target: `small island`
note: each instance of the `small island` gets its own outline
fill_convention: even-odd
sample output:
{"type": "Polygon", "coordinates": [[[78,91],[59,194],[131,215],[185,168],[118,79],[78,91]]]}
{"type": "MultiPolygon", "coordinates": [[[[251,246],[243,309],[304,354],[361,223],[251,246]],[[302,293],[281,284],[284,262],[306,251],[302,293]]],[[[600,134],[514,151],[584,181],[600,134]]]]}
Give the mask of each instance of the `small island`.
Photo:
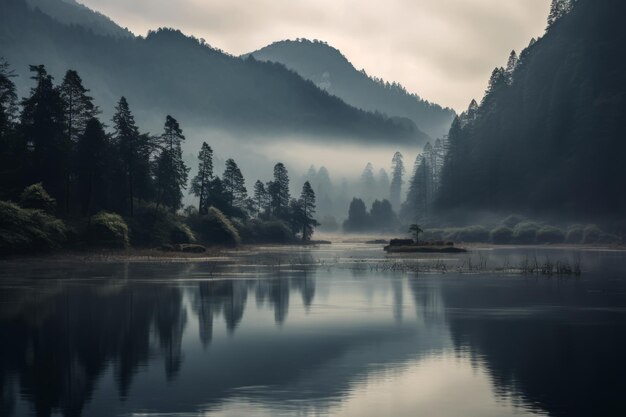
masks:
{"type": "Polygon", "coordinates": [[[415,239],[391,239],[388,245],[384,247],[384,250],[389,253],[463,253],[468,251],[464,248],[454,246],[454,242],[448,241],[419,241],[419,234],[423,232],[420,226],[416,224],[412,224],[409,229],[409,232],[415,236],[415,239]]]}

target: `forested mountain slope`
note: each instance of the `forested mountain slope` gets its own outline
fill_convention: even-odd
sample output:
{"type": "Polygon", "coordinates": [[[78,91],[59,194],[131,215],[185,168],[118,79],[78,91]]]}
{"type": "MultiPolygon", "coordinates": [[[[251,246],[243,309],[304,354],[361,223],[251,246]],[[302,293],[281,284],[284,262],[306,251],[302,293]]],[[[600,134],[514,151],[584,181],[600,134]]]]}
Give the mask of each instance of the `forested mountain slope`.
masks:
{"type": "Polygon", "coordinates": [[[294,41],[288,40],[276,42],[250,54],[260,60],[278,62],[283,64],[330,93],[339,97],[355,107],[409,118],[415,122],[417,126],[432,138],[438,138],[446,134],[455,115],[454,111],[426,101],[415,95],[408,92],[400,85],[396,83],[391,84],[371,77],[363,71],[358,71],[340,51],[323,42],[300,39],[294,41]]]}
{"type": "Polygon", "coordinates": [[[515,209],[523,208],[532,212],[549,212],[567,216],[623,215],[626,205],[626,125],[623,118],[626,113],[626,58],[624,51],[626,32],[623,17],[626,13],[626,2],[619,0],[561,0],[569,12],[557,19],[551,18],[551,24],[544,36],[524,50],[517,62],[514,56],[508,67],[496,69],[492,76],[489,88],[480,106],[471,108],[454,123],[450,132],[449,151],[444,170],[439,205],[444,208],[515,209]]]}
{"type": "Polygon", "coordinates": [[[0,54],[6,58],[19,76],[16,80],[20,93],[25,95],[30,85],[28,64],[44,64],[58,82],[67,69],[77,70],[104,113],[104,120],[111,114],[114,103],[124,94],[144,125],[151,130],[159,130],[165,114],[174,114],[187,126],[198,128],[217,128],[252,137],[298,136],[338,140],[349,139],[372,143],[418,144],[425,138],[410,119],[392,118],[359,110],[330,95],[281,65],[234,57],[174,30],[164,29],[150,33],[146,38],[102,36],[80,26],[63,24],[37,9],[32,9],[22,0],[3,0],[0,4],[0,54]]]}

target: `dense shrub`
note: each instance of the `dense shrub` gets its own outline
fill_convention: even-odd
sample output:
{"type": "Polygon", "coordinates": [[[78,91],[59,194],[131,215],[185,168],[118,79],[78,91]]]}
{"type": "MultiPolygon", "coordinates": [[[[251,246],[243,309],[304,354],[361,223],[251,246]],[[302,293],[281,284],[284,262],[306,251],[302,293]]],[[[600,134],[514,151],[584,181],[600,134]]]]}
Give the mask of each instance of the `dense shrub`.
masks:
{"type": "Polygon", "coordinates": [[[566,241],[567,243],[576,244],[582,243],[584,232],[584,226],[580,225],[573,225],[568,228],[566,235],[566,241]]]}
{"type": "Polygon", "coordinates": [[[589,225],[584,228],[583,235],[583,243],[588,244],[601,243],[599,242],[604,232],[596,225],[589,225]]]}
{"type": "Polygon", "coordinates": [[[93,246],[112,248],[126,248],[129,244],[129,232],[127,224],[121,216],[117,214],[101,211],[92,217],[86,229],[85,236],[87,243],[93,246]]]}
{"type": "Polygon", "coordinates": [[[525,221],[525,218],[522,216],[514,214],[507,216],[502,222],[502,225],[509,228],[513,229],[514,228],[519,224],[525,221]]]}
{"type": "Polygon", "coordinates": [[[514,229],[513,239],[516,243],[525,244],[530,244],[535,243],[536,239],[537,231],[539,230],[539,226],[537,224],[530,222],[522,222],[517,225],[514,229]]]}
{"type": "Polygon", "coordinates": [[[144,203],[136,205],[134,217],[129,220],[131,242],[135,245],[140,246],[159,246],[165,244],[187,244],[195,242],[195,237],[187,225],[183,223],[182,218],[165,207],[161,206],[157,207],[155,203],[144,203]]]}
{"type": "Polygon", "coordinates": [[[66,239],[67,228],[62,221],[40,210],[28,209],[22,208],[13,203],[0,201],[0,254],[9,254],[48,250],[59,247],[66,239]]]}
{"type": "Polygon", "coordinates": [[[565,235],[562,231],[554,227],[546,226],[541,228],[537,231],[536,238],[537,243],[563,243],[565,239],[565,235]]]}
{"type": "Polygon", "coordinates": [[[499,226],[490,231],[490,239],[493,243],[498,244],[504,244],[511,243],[513,239],[513,230],[509,227],[503,226],[499,226]]]}
{"type": "Polygon", "coordinates": [[[463,242],[487,242],[489,239],[489,231],[485,227],[481,226],[470,226],[458,230],[456,234],[456,239],[463,242]]]}
{"type": "Polygon", "coordinates": [[[288,225],[279,220],[259,221],[261,220],[251,220],[244,225],[240,230],[241,239],[246,243],[273,243],[280,244],[289,243],[295,241],[296,239],[288,225]]]}
{"type": "Polygon", "coordinates": [[[219,210],[211,206],[206,215],[191,215],[187,220],[189,225],[201,242],[209,244],[218,244],[231,245],[240,243],[240,235],[229,219],[219,210]]]}
{"type": "Polygon", "coordinates": [[[49,195],[44,188],[41,183],[36,183],[25,188],[20,196],[19,205],[23,208],[41,210],[49,214],[54,214],[56,211],[56,200],[49,195]]]}

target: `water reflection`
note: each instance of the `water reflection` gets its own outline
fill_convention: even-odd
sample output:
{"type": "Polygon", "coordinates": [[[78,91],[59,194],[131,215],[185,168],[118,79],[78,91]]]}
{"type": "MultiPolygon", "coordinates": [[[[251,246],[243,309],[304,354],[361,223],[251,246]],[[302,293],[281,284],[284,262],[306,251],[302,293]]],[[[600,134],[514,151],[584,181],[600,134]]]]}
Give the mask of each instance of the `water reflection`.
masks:
{"type": "Polygon", "coordinates": [[[594,269],[583,279],[565,280],[493,275],[420,275],[371,271],[356,259],[333,268],[319,267],[334,254],[311,251],[258,257],[242,255],[230,263],[162,264],[63,264],[28,266],[8,263],[0,275],[0,416],[52,415],[77,416],[184,413],[221,416],[252,414],[256,415],[411,416],[420,412],[428,416],[551,415],[555,416],[622,415],[626,361],[622,358],[626,341],[626,286],[621,271],[626,270],[626,257],[622,254],[587,254],[594,269]]]}

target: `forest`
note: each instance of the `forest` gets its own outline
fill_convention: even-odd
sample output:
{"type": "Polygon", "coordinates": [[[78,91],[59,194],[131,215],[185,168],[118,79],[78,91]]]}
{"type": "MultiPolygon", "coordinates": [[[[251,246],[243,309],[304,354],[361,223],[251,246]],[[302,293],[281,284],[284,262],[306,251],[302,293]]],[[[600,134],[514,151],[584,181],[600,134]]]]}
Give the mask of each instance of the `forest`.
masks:
{"type": "Polygon", "coordinates": [[[288,171],[280,161],[274,167],[273,180],[266,183],[256,181],[253,192],[249,195],[240,169],[234,159],[227,159],[221,178],[213,170],[213,149],[205,142],[199,151],[197,175],[189,179],[190,169],[183,160],[182,147],[185,137],[179,122],[169,114],[165,119],[162,135],[152,135],[140,132],[127,99],[121,96],[116,106],[109,134],[99,117],[100,111],[76,71],[69,70],[58,86],[43,65],[31,66],[33,86],[29,96],[18,102],[13,79],[13,74],[7,62],[1,62],[0,70],[0,200],[0,253],[10,253],[59,247],[66,244],[124,248],[130,245],[175,248],[171,245],[188,245],[182,249],[199,250],[193,243],[234,245],[242,241],[284,243],[310,240],[317,222],[314,218],[317,198],[309,182],[304,183],[299,197],[291,198],[288,171]],[[197,205],[183,208],[183,195],[189,183],[189,190],[197,199],[197,205]]]}

